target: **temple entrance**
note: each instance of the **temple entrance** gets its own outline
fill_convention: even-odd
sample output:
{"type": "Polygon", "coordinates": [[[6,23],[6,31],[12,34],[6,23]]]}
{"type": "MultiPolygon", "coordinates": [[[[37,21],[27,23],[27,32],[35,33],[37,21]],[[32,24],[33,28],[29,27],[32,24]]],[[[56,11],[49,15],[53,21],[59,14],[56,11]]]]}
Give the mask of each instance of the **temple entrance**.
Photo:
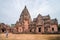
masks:
{"type": "Polygon", "coordinates": [[[7,30],[5,28],[0,30],[2,30],[2,32],[4,32],[7,30]]]}
{"type": "Polygon", "coordinates": [[[39,28],[39,32],[41,32],[41,28],[39,28]]]}
{"type": "Polygon", "coordinates": [[[52,28],[52,31],[54,31],[54,28],[52,28]]]}

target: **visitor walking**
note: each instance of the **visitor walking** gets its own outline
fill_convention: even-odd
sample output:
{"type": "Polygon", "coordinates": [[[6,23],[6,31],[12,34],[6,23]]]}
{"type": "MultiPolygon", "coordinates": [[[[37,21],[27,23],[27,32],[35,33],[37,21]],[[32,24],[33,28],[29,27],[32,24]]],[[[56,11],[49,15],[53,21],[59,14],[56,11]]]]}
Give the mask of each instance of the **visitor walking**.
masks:
{"type": "Polygon", "coordinates": [[[6,38],[8,38],[8,31],[6,31],[6,38]]]}

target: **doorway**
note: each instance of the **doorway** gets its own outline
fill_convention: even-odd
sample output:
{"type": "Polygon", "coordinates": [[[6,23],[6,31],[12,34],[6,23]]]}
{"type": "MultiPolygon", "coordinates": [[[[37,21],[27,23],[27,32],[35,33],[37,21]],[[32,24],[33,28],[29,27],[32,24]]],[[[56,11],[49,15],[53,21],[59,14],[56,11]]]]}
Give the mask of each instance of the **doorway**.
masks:
{"type": "Polygon", "coordinates": [[[6,29],[1,29],[3,33],[4,31],[5,33],[6,29]]]}
{"type": "Polygon", "coordinates": [[[37,29],[40,31],[38,32],[41,32],[41,28],[37,29]]]}

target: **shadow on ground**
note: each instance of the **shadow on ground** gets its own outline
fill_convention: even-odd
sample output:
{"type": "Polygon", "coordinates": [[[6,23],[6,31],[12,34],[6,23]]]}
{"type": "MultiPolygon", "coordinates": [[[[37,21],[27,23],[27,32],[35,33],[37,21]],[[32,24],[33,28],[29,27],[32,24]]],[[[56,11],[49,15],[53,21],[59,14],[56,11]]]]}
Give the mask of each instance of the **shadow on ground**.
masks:
{"type": "Polygon", "coordinates": [[[57,36],[53,37],[49,37],[49,39],[47,40],[60,40],[60,36],[57,36]]]}

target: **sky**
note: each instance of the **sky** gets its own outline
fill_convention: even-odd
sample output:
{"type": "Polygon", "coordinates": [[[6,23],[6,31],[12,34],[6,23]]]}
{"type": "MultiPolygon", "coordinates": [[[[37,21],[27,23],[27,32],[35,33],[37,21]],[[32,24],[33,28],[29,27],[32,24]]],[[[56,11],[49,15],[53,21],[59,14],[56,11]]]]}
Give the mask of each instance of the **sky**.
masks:
{"type": "Polygon", "coordinates": [[[59,25],[60,23],[60,0],[0,0],[0,23],[10,24],[8,25],[13,24],[15,24],[17,20],[18,21],[20,17],[20,15],[25,6],[25,4],[30,14],[32,19],[37,17],[38,14],[42,14],[40,15],[45,16],[49,14],[51,18],[52,19],[57,18],[59,25]]]}

